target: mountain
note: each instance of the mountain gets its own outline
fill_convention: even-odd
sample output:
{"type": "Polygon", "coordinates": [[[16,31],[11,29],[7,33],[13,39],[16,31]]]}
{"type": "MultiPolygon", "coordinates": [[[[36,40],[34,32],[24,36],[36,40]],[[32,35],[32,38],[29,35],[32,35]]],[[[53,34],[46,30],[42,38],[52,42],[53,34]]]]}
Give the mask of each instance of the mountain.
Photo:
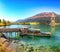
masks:
{"type": "Polygon", "coordinates": [[[42,12],[44,13],[40,13],[28,18],[23,20],[18,20],[18,22],[37,22],[46,23],[50,23],[51,22],[51,18],[54,13],[55,18],[55,22],[58,23],[60,23],[60,15],[53,12],[42,12]]]}
{"type": "Polygon", "coordinates": [[[20,20],[20,19],[15,22],[22,22],[23,21],[24,23],[24,20],[20,20]]]}

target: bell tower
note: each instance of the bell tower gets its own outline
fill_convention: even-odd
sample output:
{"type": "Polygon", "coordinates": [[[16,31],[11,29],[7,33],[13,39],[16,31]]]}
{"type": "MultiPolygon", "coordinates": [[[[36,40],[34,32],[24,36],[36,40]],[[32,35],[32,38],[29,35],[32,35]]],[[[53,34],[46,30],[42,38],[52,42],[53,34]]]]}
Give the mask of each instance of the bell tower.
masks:
{"type": "Polygon", "coordinates": [[[50,24],[51,26],[55,26],[55,16],[56,15],[52,14],[51,19],[51,23],[50,24]]]}

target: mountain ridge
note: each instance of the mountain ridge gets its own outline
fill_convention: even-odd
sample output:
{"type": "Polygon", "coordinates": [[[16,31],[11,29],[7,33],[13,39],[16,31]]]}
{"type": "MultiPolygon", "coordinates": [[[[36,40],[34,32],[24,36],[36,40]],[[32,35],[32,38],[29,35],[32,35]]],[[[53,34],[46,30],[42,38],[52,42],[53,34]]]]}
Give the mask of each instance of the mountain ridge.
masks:
{"type": "Polygon", "coordinates": [[[50,24],[51,20],[50,17],[52,17],[52,14],[54,14],[56,23],[57,22],[60,22],[60,14],[56,14],[55,12],[41,12],[43,13],[39,13],[31,17],[29,17],[21,21],[17,21],[20,22],[49,22],[50,24]]]}

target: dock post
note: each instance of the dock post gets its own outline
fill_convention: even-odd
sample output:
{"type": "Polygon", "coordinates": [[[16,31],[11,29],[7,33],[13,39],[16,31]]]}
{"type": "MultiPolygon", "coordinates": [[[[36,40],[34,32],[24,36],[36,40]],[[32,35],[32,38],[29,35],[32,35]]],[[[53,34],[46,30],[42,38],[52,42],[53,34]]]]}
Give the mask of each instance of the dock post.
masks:
{"type": "Polygon", "coordinates": [[[16,32],[14,32],[15,34],[15,38],[16,36],[16,32]]]}
{"type": "Polygon", "coordinates": [[[12,37],[12,32],[10,32],[10,37],[12,37]]]}

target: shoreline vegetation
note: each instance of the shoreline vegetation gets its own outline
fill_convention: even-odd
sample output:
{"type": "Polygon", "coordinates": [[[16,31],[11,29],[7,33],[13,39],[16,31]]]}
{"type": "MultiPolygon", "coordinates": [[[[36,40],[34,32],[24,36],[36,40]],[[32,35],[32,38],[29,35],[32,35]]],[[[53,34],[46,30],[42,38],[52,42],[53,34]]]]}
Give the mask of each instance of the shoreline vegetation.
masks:
{"type": "MultiPolygon", "coordinates": [[[[47,23],[35,22],[12,22],[12,25],[17,25],[15,24],[20,25],[37,25],[42,24],[51,25],[47,23]]],[[[55,23],[55,25],[60,25],[60,23],[55,23]]]]}
{"type": "Polygon", "coordinates": [[[36,25],[41,23],[39,22],[15,22],[11,23],[15,25],[15,24],[20,25],[18,24],[25,25],[36,25]]]}
{"type": "Polygon", "coordinates": [[[5,19],[1,20],[0,18],[0,26],[7,26],[11,24],[11,22],[9,21],[3,20],[5,19]]]}

